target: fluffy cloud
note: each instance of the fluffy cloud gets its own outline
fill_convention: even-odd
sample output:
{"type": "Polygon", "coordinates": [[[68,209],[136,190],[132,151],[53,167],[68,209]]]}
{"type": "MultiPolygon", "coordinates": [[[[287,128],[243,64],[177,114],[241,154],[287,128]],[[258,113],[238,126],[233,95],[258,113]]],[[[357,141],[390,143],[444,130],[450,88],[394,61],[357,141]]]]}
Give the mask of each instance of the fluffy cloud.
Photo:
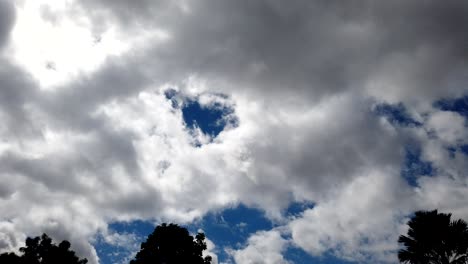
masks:
{"type": "Polygon", "coordinates": [[[444,144],[449,146],[466,144],[468,136],[465,125],[465,121],[463,117],[457,113],[453,112],[445,111],[440,111],[431,115],[427,123],[427,128],[439,138],[444,144]]]}
{"type": "MultiPolygon", "coordinates": [[[[205,256],[209,255],[212,259],[212,264],[218,264],[218,257],[216,253],[218,249],[217,249],[215,244],[209,238],[205,238],[205,239],[207,246],[207,250],[203,252],[203,256],[205,256]]],[[[202,230],[198,230],[198,232],[204,233],[204,231],[202,230]]]]}
{"type": "Polygon", "coordinates": [[[105,232],[108,222],[144,219],[189,222],[211,211],[241,203],[262,209],[270,218],[283,224],[281,233],[277,229],[253,234],[245,248],[234,252],[234,259],[240,263],[255,259],[265,250],[273,263],[286,263],[281,254],[287,245],[299,246],[315,256],[328,252],[349,260],[394,261],[397,247],[396,236],[403,231],[405,216],[416,209],[442,208],[466,218],[467,156],[460,149],[466,142],[466,121],[457,113],[432,108],[435,100],[465,95],[466,82],[467,4],[457,1],[410,3],[406,1],[349,3],[269,0],[263,1],[97,1],[77,0],[64,3],[20,1],[13,6],[9,1],[0,1],[0,202],[0,249],[18,247],[25,236],[46,232],[56,239],[69,239],[77,251],[97,264],[98,258],[90,242],[100,232],[105,232]],[[191,131],[184,123],[182,112],[164,93],[169,89],[176,89],[180,100],[191,97],[205,107],[221,104],[233,109],[236,125],[228,126],[215,138],[191,131]],[[400,176],[407,144],[416,144],[421,150],[421,158],[434,166],[433,176],[415,175],[417,186],[411,186],[400,176]],[[411,126],[393,124],[372,110],[381,103],[402,104],[420,124],[411,126]],[[293,201],[311,201],[316,205],[292,220],[281,214],[293,201]],[[46,34],[35,44],[28,37],[32,31],[46,34]],[[289,233],[291,241],[281,237],[289,233]]]}
{"type": "Polygon", "coordinates": [[[277,264],[289,264],[290,262],[284,259],[282,254],[285,250],[287,246],[288,241],[282,237],[280,232],[275,230],[269,231],[261,231],[254,234],[248,239],[246,247],[239,250],[235,250],[230,252],[234,259],[235,263],[244,264],[268,263],[277,264]]]}
{"type": "Polygon", "coordinates": [[[405,184],[395,171],[368,171],[355,179],[331,198],[320,203],[312,209],[307,210],[298,218],[288,223],[292,233],[292,240],[300,247],[314,255],[320,255],[328,251],[339,257],[353,261],[364,262],[376,262],[380,263],[391,262],[397,262],[394,253],[398,248],[396,242],[399,233],[404,231],[402,220],[408,209],[415,207],[411,198],[412,193],[410,188],[405,184]]]}

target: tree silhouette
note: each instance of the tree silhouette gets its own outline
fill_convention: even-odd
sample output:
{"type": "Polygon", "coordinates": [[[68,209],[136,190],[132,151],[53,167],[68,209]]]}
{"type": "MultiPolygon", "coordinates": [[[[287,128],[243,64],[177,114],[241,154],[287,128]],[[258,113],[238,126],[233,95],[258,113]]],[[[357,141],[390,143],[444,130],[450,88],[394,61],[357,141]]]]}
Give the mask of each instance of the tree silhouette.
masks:
{"type": "Polygon", "coordinates": [[[451,214],[438,213],[436,209],[435,211],[420,211],[416,212],[412,219],[408,222],[409,228],[407,236],[400,235],[398,242],[403,244],[405,248],[398,252],[398,257],[401,263],[420,264],[463,264],[468,263],[468,224],[462,219],[451,221],[451,214]]]}
{"type": "Polygon", "coordinates": [[[20,248],[20,250],[23,254],[19,256],[14,253],[5,253],[0,256],[0,263],[17,264],[61,264],[65,263],[70,264],[86,264],[88,259],[80,259],[76,256],[74,251],[70,250],[71,244],[66,240],[61,242],[58,246],[52,243],[52,239],[45,234],[44,233],[41,237],[27,238],[25,247],[20,248]]]}
{"type": "Polygon", "coordinates": [[[13,264],[22,264],[21,259],[19,256],[12,252],[8,252],[10,253],[4,253],[0,255],[0,263],[13,264]]]}
{"type": "Polygon", "coordinates": [[[130,263],[131,264],[180,264],[184,263],[197,264],[211,264],[211,256],[202,257],[203,250],[207,249],[205,241],[205,235],[202,233],[198,233],[194,239],[189,233],[186,228],[181,227],[175,224],[163,224],[156,227],[152,234],[149,235],[146,241],[141,244],[141,249],[130,263]]]}

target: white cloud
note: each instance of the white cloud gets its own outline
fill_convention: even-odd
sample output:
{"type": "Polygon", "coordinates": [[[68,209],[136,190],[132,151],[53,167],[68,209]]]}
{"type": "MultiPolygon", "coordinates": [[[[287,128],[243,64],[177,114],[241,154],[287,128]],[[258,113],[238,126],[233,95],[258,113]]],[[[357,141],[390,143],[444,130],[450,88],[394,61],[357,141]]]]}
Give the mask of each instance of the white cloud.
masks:
{"type": "Polygon", "coordinates": [[[424,177],[420,179],[419,183],[421,187],[418,191],[417,201],[419,202],[421,208],[439,208],[440,211],[453,213],[453,217],[456,219],[460,218],[464,219],[468,219],[468,212],[466,202],[468,198],[467,192],[468,188],[468,183],[466,178],[456,179],[444,176],[438,177],[424,177]]]}
{"type": "Polygon", "coordinates": [[[410,189],[400,178],[397,171],[367,171],[361,176],[351,181],[348,186],[336,192],[333,197],[318,203],[313,209],[308,209],[299,217],[288,224],[292,233],[292,239],[295,244],[314,255],[318,256],[328,252],[345,259],[361,262],[396,262],[395,252],[398,248],[396,242],[398,236],[402,230],[403,218],[414,205],[411,197],[412,193],[410,189]]]}
{"type": "Polygon", "coordinates": [[[262,263],[277,264],[289,264],[290,262],[283,258],[283,253],[286,249],[288,245],[288,241],[282,237],[280,232],[275,230],[269,231],[260,231],[256,233],[249,237],[247,241],[247,245],[243,248],[238,250],[233,250],[229,253],[233,256],[236,264],[258,264],[262,263]]]}
{"type": "Polygon", "coordinates": [[[427,123],[427,127],[429,131],[434,133],[438,136],[441,141],[447,145],[455,145],[466,144],[468,140],[468,133],[465,125],[466,121],[462,116],[455,112],[443,111],[438,111],[438,112],[431,114],[427,123]]]}
{"type": "MultiPolygon", "coordinates": [[[[207,245],[207,249],[203,252],[203,255],[204,257],[209,255],[212,259],[212,264],[218,264],[218,257],[216,251],[217,253],[218,249],[213,241],[212,241],[207,237],[205,237],[205,241],[207,245]]],[[[198,230],[198,232],[204,233],[204,231],[202,230],[198,230]]]]}
{"type": "Polygon", "coordinates": [[[167,38],[162,30],[154,30],[150,33],[146,31],[140,31],[131,36],[127,35],[115,27],[109,27],[101,32],[94,32],[91,20],[84,16],[76,16],[72,10],[76,1],[57,1],[42,0],[38,1],[25,1],[16,5],[17,20],[11,35],[11,45],[8,52],[10,59],[18,63],[29,72],[39,81],[42,89],[55,89],[68,82],[94,71],[102,65],[109,56],[119,56],[136,48],[145,42],[150,41],[155,44],[167,38]]]}

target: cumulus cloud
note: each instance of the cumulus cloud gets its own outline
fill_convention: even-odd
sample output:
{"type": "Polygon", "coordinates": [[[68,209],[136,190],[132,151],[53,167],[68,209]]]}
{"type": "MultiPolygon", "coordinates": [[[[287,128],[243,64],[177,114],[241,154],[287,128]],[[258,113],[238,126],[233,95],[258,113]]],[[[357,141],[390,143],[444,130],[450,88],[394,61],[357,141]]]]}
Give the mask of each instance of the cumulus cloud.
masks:
{"type": "MultiPolygon", "coordinates": [[[[216,251],[217,253],[218,249],[214,243],[215,242],[211,241],[207,236],[205,239],[206,245],[207,243],[207,248],[203,253],[203,255],[204,257],[208,255],[212,258],[212,264],[218,264],[218,257],[216,251]]],[[[198,230],[198,232],[204,233],[203,230],[198,230]]]]}
{"type": "Polygon", "coordinates": [[[376,262],[380,263],[391,262],[397,262],[394,253],[398,248],[395,242],[400,232],[404,230],[402,226],[405,214],[414,206],[411,200],[411,190],[399,177],[395,177],[395,171],[368,171],[352,181],[332,198],[319,203],[315,208],[306,210],[300,217],[288,223],[292,233],[292,240],[300,247],[314,255],[318,256],[327,252],[348,260],[362,262],[376,262]]]}
{"type": "Polygon", "coordinates": [[[268,263],[277,264],[289,264],[290,262],[285,259],[282,254],[287,248],[288,241],[282,237],[280,232],[276,230],[269,231],[261,231],[254,234],[248,239],[246,247],[238,250],[233,250],[229,253],[234,257],[235,263],[244,264],[268,263]]]}
{"type": "Polygon", "coordinates": [[[440,138],[441,141],[447,145],[455,145],[466,144],[468,134],[466,130],[465,123],[466,122],[462,116],[455,112],[444,111],[440,111],[431,115],[427,123],[427,126],[430,131],[440,138]]]}
{"type": "Polygon", "coordinates": [[[405,1],[348,3],[336,1],[317,2],[303,1],[141,1],[75,0],[62,5],[24,0],[14,4],[0,0],[0,168],[0,249],[5,250],[19,246],[26,236],[46,232],[56,239],[68,239],[79,253],[98,263],[98,257],[90,241],[111,222],[142,219],[190,222],[210,212],[242,203],[263,210],[269,218],[282,224],[283,234],[276,229],[253,234],[243,249],[233,252],[234,259],[241,264],[256,259],[265,251],[272,263],[288,263],[282,255],[288,245],[300,247],[315,256],[329,252],[347,260],[389,262],[395,260],[396,236],[404,230],[405,217],[414,210],[440,208],[466,218],[467,155],[461,149],[467,138],[466,120],[457,113],[434,108],[434,101],[466,95],[467,19],[468,4],[460,1],[409,3],[405,1]],[[235,125],[228,125],[214,138],[186,127],[181,108],[165,93],[171,89],[178,92],[177,104],[189,97],[205,107],[224,105],[233,110],[224,119],[236,120],[235,125]],[[417,186],[410,185],[401,177],[407,144],[416,144],[421,150],[421,159],[431,163],[434,169],[432,176],[415,175],[417,186]],[[411,126],[394,124],[373,110],[380,104],[401,104],[419,124],[411,126]],[[282,214],[291,202],[312,201],[316,206],[289,220],[282,214]],[[31,32],[46,32],[49,39],[35,42],[25,37],[31,32]],[[51,72],[48,61],[56,63],[56,70],[51,72]],[[290,240],[281,237],[290,233],[290,240]]]}

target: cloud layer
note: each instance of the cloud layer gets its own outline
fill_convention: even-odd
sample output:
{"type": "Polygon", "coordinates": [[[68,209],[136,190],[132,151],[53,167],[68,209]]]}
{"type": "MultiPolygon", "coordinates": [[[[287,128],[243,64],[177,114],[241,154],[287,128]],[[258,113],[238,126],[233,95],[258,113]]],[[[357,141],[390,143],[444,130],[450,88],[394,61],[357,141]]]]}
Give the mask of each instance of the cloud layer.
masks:
{"type": "Polygon", "coordinates": [[[466,32],[468,4],[460,1],[389,2],[293,1],[142,1],[75,0],[61,4],[44,1],[0,2],[0,251],[17,247],[26,236],[46,232],[56,239],[69,239],[77,251],[97,264],[98,258],[91,243],[98,233],[106,233],[109,222],[143,220],[190,222],[210,212],[242,203],[261,210],[281,228],[252,234],[242,249],[230,252],[237,263],[252,263],[260,252],[266,252],[271,263],[288,263],[283,254],[287,247],[299,247],[313,255],[331,254],[351,261],[394,262],[398,234],[405,231],[405,217],[414,210],[438,208],[468,219],[467,157],[462,147],[467,144],[466,118],[457,112],[437,107],[435,101],[466,96],[468,36],[466,32]],[[227,126],[214,138],[185,126],[182,110],[173,104],[183,102],[184,98],[196,99],[204,107],[225,106],[232,110],[237,125],[227,126]],[[420,159],[433,165],[432,175],[413,175],[416,184],[409,183],[401,176],[408,146],[420,148],[420,159]],[[406,124],[391,121],[374,109],[381,104],[400,105],[416,123],[406,124]],[[293,218],[285,217],[284,210],[293,202],[312,202],[316,205],[293,218]],[[34,44],[24,39],[28,32],[42,32],[44,40],[34,44]],[[171,99],[164,94],[171,89],[177,91],[178,97],[171,99]]]}

